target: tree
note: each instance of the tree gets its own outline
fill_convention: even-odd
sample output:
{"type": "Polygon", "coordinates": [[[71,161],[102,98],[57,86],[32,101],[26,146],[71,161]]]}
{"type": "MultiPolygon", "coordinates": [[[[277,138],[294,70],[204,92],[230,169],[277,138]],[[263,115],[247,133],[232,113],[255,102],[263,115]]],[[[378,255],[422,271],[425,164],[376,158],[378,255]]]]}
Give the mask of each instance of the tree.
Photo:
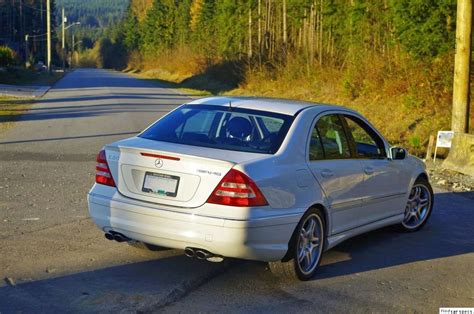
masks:
{"type": "Polygon", "coordinates": [[[175,11],[176,9],[174,1],[170,0],[155,0],[152,6],[147,13],[147,14],[143,23],[142,34],[142,47],[146,54],[156,54],[172,47],[174,42],[175,28],[175,11]]]}
{"type": "Polygon", "coordinates": [[[456,5],[456,0],[392,0],[391,4],[393,8],[393,19],[396,33],[399,37],[401,44],[405,46],[410,53],[417,57],[430,56],[435,56],[442,53],[454,47],[454,34],[453,30],[456,5]]]}

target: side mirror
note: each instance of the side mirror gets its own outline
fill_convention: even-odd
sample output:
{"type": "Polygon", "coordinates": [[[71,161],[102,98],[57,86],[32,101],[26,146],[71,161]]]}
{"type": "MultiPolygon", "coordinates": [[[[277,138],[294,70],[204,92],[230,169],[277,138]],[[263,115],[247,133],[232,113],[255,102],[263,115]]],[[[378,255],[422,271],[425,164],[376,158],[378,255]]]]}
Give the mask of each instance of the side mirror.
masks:
{"type": "Polygon", "coordinates": [[[391,150],[391,154],[392,160],[401,160],[405,159],[407,155],[407,151],[403,148],[397,147],[393,147],[389,150],[391,150]]]}

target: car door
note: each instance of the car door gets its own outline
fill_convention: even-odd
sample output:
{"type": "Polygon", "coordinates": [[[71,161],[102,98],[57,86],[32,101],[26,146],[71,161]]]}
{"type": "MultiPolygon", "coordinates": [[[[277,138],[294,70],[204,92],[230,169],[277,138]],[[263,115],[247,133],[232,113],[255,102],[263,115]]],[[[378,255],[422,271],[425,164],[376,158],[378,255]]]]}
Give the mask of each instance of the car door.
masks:
{"type": "Polygon", "coordinates": [[[406,192],[402,188],[399,166],[391,160],[387,159],[385,144],[383,140],[372,127],[360,118],[353,115],[345,114],[343,117],[351,146],[362,166],[363,171],[362,200],[362,204],[360,212],[360,220],[361,224],[366,224],[402,213],[404,209],[404,197],[406,192]]]}
{"type": "Polygon", "coordinates": [[[319,183],[326,197],[332,221],[332,227],[331,234],[336,234],[358,226],[359,218],[358,210],[360,209],[363,178],[362,168],[360,160],[352,158],[349,139],[347,137],[341,117],[337,114],[326,114],[315,121],[312,130],[308,152],[308,164],[312,173],[319,183]]]}

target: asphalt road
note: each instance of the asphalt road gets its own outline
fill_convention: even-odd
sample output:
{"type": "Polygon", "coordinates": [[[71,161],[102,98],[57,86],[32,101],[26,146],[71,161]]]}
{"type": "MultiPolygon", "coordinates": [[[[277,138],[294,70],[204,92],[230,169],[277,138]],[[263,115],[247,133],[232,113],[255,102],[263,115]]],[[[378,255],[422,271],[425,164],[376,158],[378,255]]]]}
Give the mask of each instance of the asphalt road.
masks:
{"type": "Polygon", "coordinates": [[[268,271],[264,263],[227,260],[223,263],[214,264],[186,258],[177,250],[146,252],[106,240],[87,216],[86,194],[94,179],[95,155],[105,143],[134,135],[176,105],[188,100],[187,96],[120,73],[102,70],[82,69],[69,74],[59,82],[25,114],[15,126],[0,135],[0,280],[0,313],[21,312],[180,312],[191,311],[206,312],[260,312],[264,311],[297,312],[434,312],[441,306],[474,306],[474,204],[467,196],[437,190],[434,211],[427,226],[419,233],[401,234],[393,228],[386,228],[348,240],[325,254],[318,274],[314,280],[303,283],[278,280],[268,271]]]}

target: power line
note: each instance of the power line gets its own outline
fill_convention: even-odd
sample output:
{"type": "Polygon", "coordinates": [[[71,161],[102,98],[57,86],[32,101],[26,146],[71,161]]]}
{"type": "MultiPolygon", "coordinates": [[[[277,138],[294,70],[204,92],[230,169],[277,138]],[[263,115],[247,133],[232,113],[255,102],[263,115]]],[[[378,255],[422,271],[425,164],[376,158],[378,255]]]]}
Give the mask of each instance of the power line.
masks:
{"type": "Polygon", "coordinates": [[[34,38],[38,37],[45,36],[48,34],[46,33],[42,33],[44,34],[34,35],[28,35],[28,37],[34,38]]]}
{"type": "Polygon", "coordinates": [[[28,8],[34,10],[45,12],[47,11],[47,10],[34,7],[28,5],[24,3],[22,3],[23,6],[28,8]]]}

